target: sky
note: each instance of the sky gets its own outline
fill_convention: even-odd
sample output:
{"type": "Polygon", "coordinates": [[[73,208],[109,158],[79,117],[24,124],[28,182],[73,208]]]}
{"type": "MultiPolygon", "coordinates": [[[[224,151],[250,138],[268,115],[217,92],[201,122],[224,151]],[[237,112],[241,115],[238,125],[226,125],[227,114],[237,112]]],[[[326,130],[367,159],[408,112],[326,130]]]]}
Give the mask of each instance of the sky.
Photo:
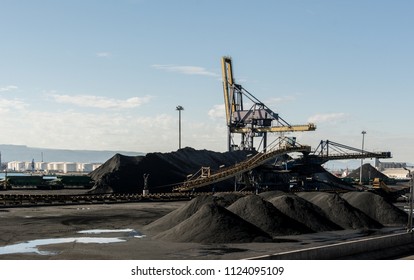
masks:
{"type": "Polygon", "coordinates": [[[295,133],[298,142],[316,147],[322,139],[356,147],[362,146],[362,131],[366,131],[364,149],[372,151],[392,151],[393,161],[414,162],[412,114],[414,105],[414,1],[408,0],[268,0],[198,0],[36,0],[0,0],[0,144],[16,144],[42,148],[133,151],[140,152],[169,152],[178,150],[178,105],[182,105],[182,146],[223,152],[227,149],[226,127],[220,61],[222,56],[232,56],[235,80],[290,124],[316,123],[317,131],[295,133]]]}

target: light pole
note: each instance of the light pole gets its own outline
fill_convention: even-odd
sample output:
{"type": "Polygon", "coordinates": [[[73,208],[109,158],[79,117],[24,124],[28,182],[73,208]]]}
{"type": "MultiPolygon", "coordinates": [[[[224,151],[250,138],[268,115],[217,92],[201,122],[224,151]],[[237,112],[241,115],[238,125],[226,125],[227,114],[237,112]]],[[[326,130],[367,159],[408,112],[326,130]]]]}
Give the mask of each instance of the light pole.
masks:
{"type": "Polygon", "coordinates": [[[407,228],[407,232],[413,232],[413,198],[414,184],[414,180],[413,175],[410,170],[404,167],[404,169],[408,171],[410,179],[410,186],[409,205],[409,211],[407,228]]]}
{"type": "Polygon", "coordinates": [[[181,149],[181,111],[185,109],[180,105],[179,104],[176,108],[176,109],[179,113],[179,149],[181,149]]]}
{"type": "MultiPolygon", "coordinates": [[[[364,149],[364,141],[365,135],[367,132],[365,131],[360,132],[362,133],[362,149],[361,152],[363,157],[364,149]]],[[[363,158],[361,158],[360,176],[360,180],[359,182],[361,186],[362,184],[362,175],[363,171],[362,173],[363,169],[362,171],[363,167],[363,158]]]]}

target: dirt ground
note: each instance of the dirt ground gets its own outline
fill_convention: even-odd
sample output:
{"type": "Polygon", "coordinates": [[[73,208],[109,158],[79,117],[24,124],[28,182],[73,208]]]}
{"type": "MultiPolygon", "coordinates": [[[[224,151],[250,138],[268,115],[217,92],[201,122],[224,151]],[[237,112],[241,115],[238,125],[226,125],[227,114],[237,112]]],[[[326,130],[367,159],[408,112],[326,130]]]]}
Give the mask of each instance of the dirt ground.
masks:
{"type": "Polygon", "coordinates": [[[47,260],[51,259],[78,260],[86,259],[101,260],[108,259],[131,260],[160,260],[189,259],[193,260],[202,259],[243,259],[292,250],[335,243],[396,230],[389,228],[375,231],[349,230],[279,237],[277,241],[272,243],[214,244],[178,243],[154,240],[142,230],[145,225],[182,206],[185,202],[156,203],[138,203],[62,206],[19,208],[0,208],[0,259],[18,259],[27,260],[36,259],[47,260]],[[34,246],[34,251],[22,253],[18,245],[28,246],[34,240],[45,245],[34,246]],[[96,242],[96,238],[110,238],[117,241],[101,244],[96,242]],[[88,230],[104,230],[100,234],[92,232],[86,233],[80,232],[88,230]],[[83,238],[93,243],[82,243],[83,238]],[[60,243],[63,239],[67,243],[60,243]]]}

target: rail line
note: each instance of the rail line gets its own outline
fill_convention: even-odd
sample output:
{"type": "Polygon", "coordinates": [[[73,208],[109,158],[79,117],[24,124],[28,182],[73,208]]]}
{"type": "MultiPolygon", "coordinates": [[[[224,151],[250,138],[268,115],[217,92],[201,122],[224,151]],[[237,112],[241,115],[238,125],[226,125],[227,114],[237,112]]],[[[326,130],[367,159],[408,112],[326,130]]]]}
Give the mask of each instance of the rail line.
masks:
{"type": "MultiPolygon", "coordinates": [[[[197,196],[204,195],[211,195],[211,192],[201,192],[197,193],[161,193],[144,195],[135,193],[115,194],[90,194],[70,195],[48,194],[37,195],[35,194],[0,194],[0,208],[29,207],[58,206],[67,205],[80,205],[103,204],[132,203],[137,202],[161,202],[184,201],[188,201],[197,196]]],[[[250,194],[253,192],[242,192],[245,194],[250,194]]]]}
{"type": "Polygon", "coordinates": [[[151,202],[174,201],[189,200],[193,198],[194,194],[161,193],[159,194],[152,194],[143,196],[142,194],[91,194],[71,195],[49,194],[35,195],[37,194],[0,194],[0,208],[19,207],[48,206],[71,205],[94,204],[111,204],[120,203],[143,202],[151,202]]]}

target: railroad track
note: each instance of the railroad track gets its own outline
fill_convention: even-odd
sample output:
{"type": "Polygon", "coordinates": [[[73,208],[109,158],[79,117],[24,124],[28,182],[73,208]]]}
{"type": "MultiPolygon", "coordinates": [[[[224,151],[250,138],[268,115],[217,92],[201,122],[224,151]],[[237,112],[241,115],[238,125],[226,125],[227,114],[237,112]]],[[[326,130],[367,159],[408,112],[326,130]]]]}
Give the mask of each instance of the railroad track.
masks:
{"type": "Polygon", "coordinates": [[[38,195],[32,194],[0,194],[0,208],[21,207],[48,206],[69,205],[94,204],[111,204],[120,203],[143,202],[183,201],[190,200],[195,197],[195,194],[185,193],[162,193],[160,194],[152,194],[144,196],[141,194],[93,194],[71,195],[47,194],[38,195]]]}
{"type": "MultiPolygon", "coordinates": [[[[193,193],[187,192],[189,193],[162,193],[145,195],[139,194],[92,194],[70,195],[48,194],[37,195],[33,194],[0,194],[0,208],[27,207],[52,206],[94,204],[111,204],[122,203],[145,202],[161,202],[184,201],[188,201],[199,195],[210,195],[214,193],[208,192],[193,193]]],[[[244,194],[250,194],[253,192],[241,192],[244,194]]]]}

